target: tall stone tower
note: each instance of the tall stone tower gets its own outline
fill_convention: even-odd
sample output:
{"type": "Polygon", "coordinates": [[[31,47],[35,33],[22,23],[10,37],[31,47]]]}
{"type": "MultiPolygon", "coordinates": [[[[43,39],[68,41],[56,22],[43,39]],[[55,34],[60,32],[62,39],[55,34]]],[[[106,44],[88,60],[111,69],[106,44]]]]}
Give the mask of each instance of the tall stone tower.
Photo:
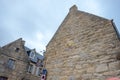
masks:
{"type": "Polygon", "coordinates": [[[45,61],[45,66],[48,71],[47,80],[106,80],[107,78],[114,77],[120,77],[120,63],[119,59],[120,49],[119,34],[118,36],[117,31],[113,22],[110,20],[91,14],[85,12],[79,11],[75,5],[71,7],[69,12],[68,14],[60,26],[51,40],[48,44],[46,48],[45,61]],[[118,59],[117,57],[118,55],[118,59]]]}

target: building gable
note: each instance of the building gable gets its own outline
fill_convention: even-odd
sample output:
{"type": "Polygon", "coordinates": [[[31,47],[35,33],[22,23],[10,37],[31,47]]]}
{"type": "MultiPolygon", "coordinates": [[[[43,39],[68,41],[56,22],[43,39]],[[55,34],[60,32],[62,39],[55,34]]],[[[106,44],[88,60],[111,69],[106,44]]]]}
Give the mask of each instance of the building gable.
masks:
{"type": "Polygon", "coordinates": [[[100,80],[104,80],[112,76],[119,76],[119,74],[114,74],[114,72],[116,73],[119,69],[119,60],[116,59],[117,53],[120,53],[120,43],[113,25],[112,24],[111,20],[106,19],[101,17],[95,16],[95,15],[80,11],[77,10],[76,6],[73,6],[70,10],[67,16],[56,32],[52,39],[48,44],[46,48],[45,61],[45,66],[48,71],[47,79],[50,80],[56,80],[54,79],[61,80],[93,80],[95,79],[100,80]]]}
{"type": "MultiPolygon", "coordinates": [[[[102,28],[102,27],[106,28],[106,27],[102,25],[105,25],[107,23],[110,25],[112,25],[111,21],[111,20],[106,19],[102,17],[97,16],[93,14],[88,13],[83,11],[79,11],[76,6],[77,5],[75,5],[71,7],[68,14],[67,15],[61,24],[52,38],[46,47],[48,46],[52,46],[54,45],[49,45],[53,43],[57,38],[57,40],[59,39],[63,39],[64,35],[69,35],[67,36],[71,35],[75,35],[75,30],[81,30],[80,32],[80,34],[84,27],[85,28],[87,29],[85,30],[90,29],[94,32],[94,29],[97,28],[102,28]]],[[[114,26],[111,26],[111,28],[112,27],[114,26]]]]}
{"type": "Polygon", "coordinates": [[[8,44],[2,47],[2,49],[6,51],[6,53],[4,53],[12,57],[22,59],[20,60],[25,60],[25,62],[28,57],[27,55],[24,47],[25,41],[22,40],[22,38],[19,38],[19,39],[8,44]]]}

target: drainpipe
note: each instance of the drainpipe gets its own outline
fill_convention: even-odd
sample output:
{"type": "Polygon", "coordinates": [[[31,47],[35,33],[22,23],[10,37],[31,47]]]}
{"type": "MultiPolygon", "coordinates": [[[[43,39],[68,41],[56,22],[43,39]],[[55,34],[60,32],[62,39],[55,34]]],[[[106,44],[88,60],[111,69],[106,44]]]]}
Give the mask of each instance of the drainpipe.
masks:
{"type": "Polygon", "coordinates": [[[113,23],[113,19],[112,18],[111,22],[114,29],[116,33],[119,40],[120,40],[120,34],[114,22],[113,23]]]}

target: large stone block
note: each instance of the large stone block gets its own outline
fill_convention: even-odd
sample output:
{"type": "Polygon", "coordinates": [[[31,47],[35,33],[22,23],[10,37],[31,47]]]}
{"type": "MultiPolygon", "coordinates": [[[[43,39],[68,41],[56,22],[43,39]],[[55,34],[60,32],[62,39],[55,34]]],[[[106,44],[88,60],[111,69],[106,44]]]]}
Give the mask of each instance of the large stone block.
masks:
{"type": "Polygon", "coordinates": [[[118,61],[116,62],[110,62],[109,65],[109,69],[112,70],[116,70],[120,69],[120,62],[118,61]]]}
{"type": "Polygon", "coordinates": [[[108,70],[108,68],[107,64],[99,64],[97,65],[96,66],[96,72],[103,72],[108,70]]]}

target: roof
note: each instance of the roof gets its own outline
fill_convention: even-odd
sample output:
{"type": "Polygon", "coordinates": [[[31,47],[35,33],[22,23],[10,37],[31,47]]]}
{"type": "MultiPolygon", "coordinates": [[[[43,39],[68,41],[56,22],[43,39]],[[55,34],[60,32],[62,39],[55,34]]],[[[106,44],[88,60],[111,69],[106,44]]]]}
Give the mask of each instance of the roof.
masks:
{"type": "MultiPolygon", "coordinates": [[[[35,55],[33,60],[33,58],[30,58],[30,60],[36,63],[38,59],[43,60],[44,58],[45,57],[35,51],[34,52],[35,55]]],[[[28,56],[30,56],[30,52],[34,50],[35,49],[31,49],[25,46],[24,47],[26,52],[28,56]]]]}

